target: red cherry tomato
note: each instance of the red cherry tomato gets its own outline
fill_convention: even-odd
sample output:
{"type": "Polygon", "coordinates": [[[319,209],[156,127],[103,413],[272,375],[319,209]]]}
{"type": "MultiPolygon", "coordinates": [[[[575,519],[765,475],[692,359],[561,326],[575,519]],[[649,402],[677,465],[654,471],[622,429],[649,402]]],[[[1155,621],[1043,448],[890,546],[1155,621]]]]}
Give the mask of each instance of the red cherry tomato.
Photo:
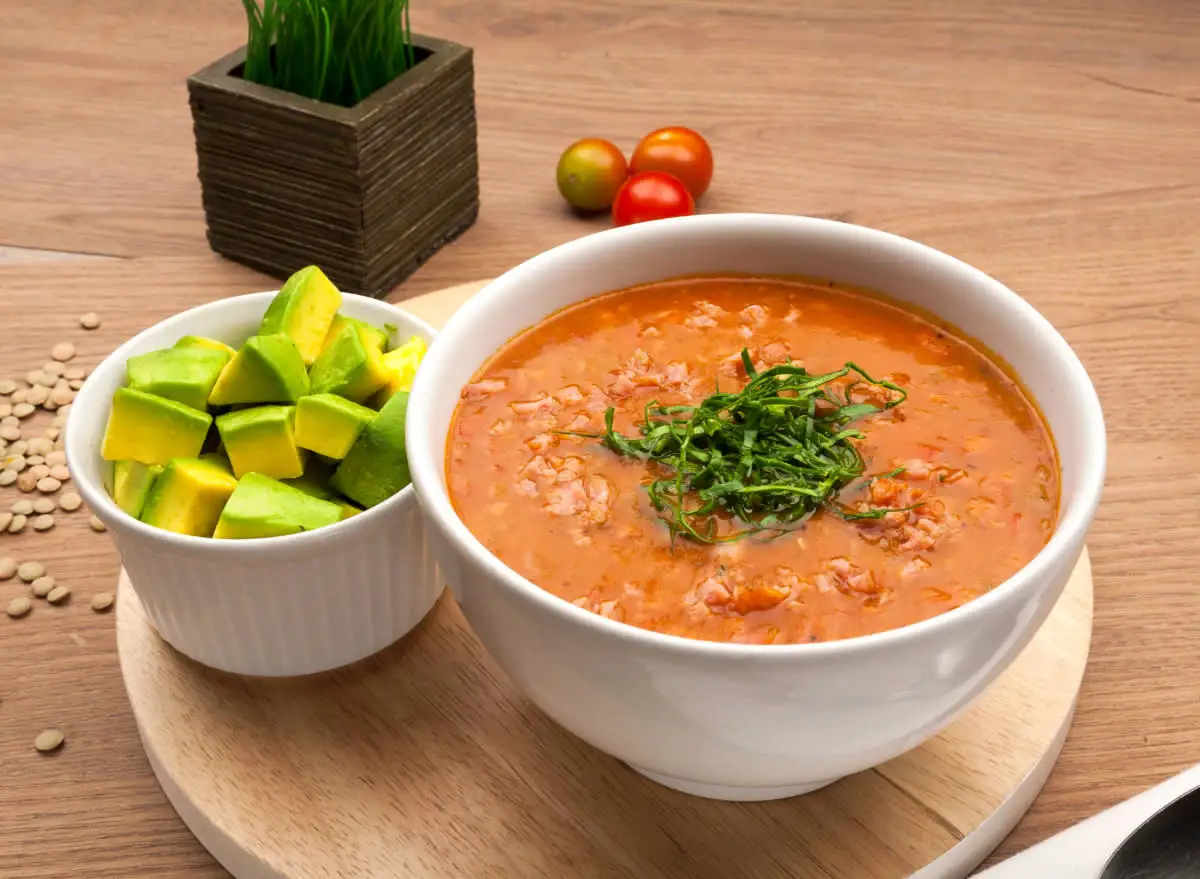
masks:
{"type": "Polygon", "coordinates": [[[646,171],[662,171],[673,175],[684,184],[695,199],[699,199],[709,187],[713,172],[713,156],[710,146],[701,135],[691,129],[683,127],[670,127],[657,130],[645,136],[634,150],[629,166],[631,174],[646,171]]]}
{"type": "Polygon", "coordinates": [[[627,177],[627,163],[623,153],[612,142],[599,138],[586,138],[571,145],[561,154],[557,168],[557,186],[562,195],[572,207],[582,211],[606,211],[611,205],[615,194],[627,177]]]}
{"type": "Polygon", "coordinates": [[[631,175],[617,193],[612,203],[612,213],[614,224],[620,226],[666,218],[689,215],[695,212],[694,200],[685,185],[671,174],[655,171],[648,171],[631,175]]]}

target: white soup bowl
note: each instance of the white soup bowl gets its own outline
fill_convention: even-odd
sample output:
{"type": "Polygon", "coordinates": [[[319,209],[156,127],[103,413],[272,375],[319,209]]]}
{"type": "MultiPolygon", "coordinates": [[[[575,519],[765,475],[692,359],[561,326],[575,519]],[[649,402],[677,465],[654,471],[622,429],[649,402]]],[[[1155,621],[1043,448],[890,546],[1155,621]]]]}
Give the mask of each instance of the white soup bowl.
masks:
{"type": "Polygon", "coordinates": [[[685,792],[731,800],[760,800],[799,794],[881,763],[921,744],[956,718],[1018,656],[1051,612],[1080,556],[1101,492],[1107,455],[1102,410],[1090,379],[1068,344],[1034,308],[1002,284],[951,256],[901,237],[850,224],[784,215],[725,214],[686,217],[603,231],[541,253],[490,283],[446,323],[421,368],[410,399],[408,445],[413,478],[438,561],[474,630],[499,664],[531,700],[566,729],[656,781],[685,792]],[[934,313],[985,344],[1014,368],[1042,409],[1055,438],[1061,463],[1062,492],[1059,525],[1042,551],[1010,579],[960,608],[903,628],[848,640],[798,645],[747,645],[686,639],[636,628],[574,606],[515,573],[485,548],[459,519],[446,492],[445,464],[448,433],[461,389],[495,350],[554,311],[604,292],[680,275],[723,272],[811,276],[871,288],[934,313]]]}

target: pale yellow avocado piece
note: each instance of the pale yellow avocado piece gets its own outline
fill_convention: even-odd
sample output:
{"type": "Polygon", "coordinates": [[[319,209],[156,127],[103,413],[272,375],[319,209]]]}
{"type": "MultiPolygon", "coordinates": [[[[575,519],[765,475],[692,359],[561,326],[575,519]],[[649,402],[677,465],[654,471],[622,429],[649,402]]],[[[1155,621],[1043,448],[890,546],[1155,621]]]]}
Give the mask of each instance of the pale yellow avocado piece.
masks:
{"type": "Polygon", "coordinates": [[[379,409],[398,392],[411,390],[417,370],[427,350],[427,345],[424,339],[415,335],[407,342],[382,356],[389,377],[386,382],[368,402],[373,408],[379,409]]]}
{"type": "Polygon", "coordinates": [[[155,482],[163,470],[163,466],[155,465],[148,466],[131,460],[114,461],[112,486],[110,493],[116,503],[124,512],[136,518],[140,517],[155,482]]]}
{"type": "Polygon", "coordinates": [[[177,533],[202,537],[211,537],[223,510],[238,483],[225,465],[212,458],[179,458],[171,461],[156,479],[147,499],[140,519],[147,524],[177,533]]]}
{"type": "Polygon", "coordinates": [[[309,392],[309,377],[300,353],[294,342],[285,334],[256,335],[247,340],[223,369],[208,397],[209,406],[259,403],[291,403],[309,392]]]}
{"type": "Polygon", "coordinates": [[[173,348],[195,348],[211,350],[226,354],[231,359],[236,352],[232,347],[218,340],[192,335],[186,335],[177,340],[173,348]]]}
{"type": "Polygon", "coordinates": [[[193,458],[199,455],[213,419],[208,414],[181,403],[129,388],[120,388],[115,392],[100,453],[105,460],[132,460],[148,465],[164,465],[174,458],[193,458]]]}
{"type": "Polygon", "coordinates": [[[387,368],[383,360],[387,337],[386,333],[360,321],[340,316],[334,323],[335,334],[330,338],[310,371],[311,393],[333,393],[359,403],[364,402],[387,381],[387,368]]]}
{"type": "Polygon", "coordinates": [[[299,270],[288,279],[268,307],[259,332],[264,335],[284,333],[291,337],[299,350],[306,366],[310,366],[320,353],[330,327],[342,302],[342,294],[317,265],[311,265],[299,270]]]}
{"type": "Polygon", "coordinates": [[[374,410],[334,394],[313,394],[301,398],[297,403],[295,421],[295,440],[297,445],[331,459],[340,459],[344,457],[365,427],[376,415],[374,410]]]}
{"type": "Polygon", "coordinates": [[[339,502],[342,509],[341,520],[345,520],[361,513],[363,510],[345,501],[339,502]]]}
{"type": "Polygon", "coordinates": [[[277,479],[297,478],[303,474],[306,452],[296,445],[294,432],[295,406],[259,406],[226,413],[216,419],[217,428],[226,454],[238,479],[253,471],[277,479]]]}

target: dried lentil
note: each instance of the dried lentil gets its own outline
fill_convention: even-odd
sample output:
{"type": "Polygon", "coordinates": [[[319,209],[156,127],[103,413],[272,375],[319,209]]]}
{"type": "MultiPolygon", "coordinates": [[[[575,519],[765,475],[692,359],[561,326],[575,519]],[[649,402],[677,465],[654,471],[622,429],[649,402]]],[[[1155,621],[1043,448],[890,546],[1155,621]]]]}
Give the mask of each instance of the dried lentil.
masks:
{"type": "Polygon", "coordinates": [[[113,604],[114,598],[112,594],[108,592],[100,592],[92,596],[90,603],[91,608],[98,613],[106,612],[113,604]]]}
{"type": "Polygon", "coordinates": [[[47,476],[37,480],[36,487],[38,491],[47,494],[53,493],[61,489],[62,482],[52,476],[47,476]]]}
{"type": "Polygon", "coordinates": [[[65,743],[65,738],[59,730],[53,729],[48,729],[38,734],[34,743],[36,750],[42,753],[49,753],[57,750],[65,743]]]}
{"type": "Polygon", "coordinates": [[[47,594],[46,599],[49,603],[57,605],[69,599],[71,591],[67,586],[57,585],[47,594]]]}
{"type": "Polygon", "coordinates": [[[60,496],[58,504],[61,509],[68,512],[72,512],[78,509],[82,504],[82,498],[78,493],[72,492],[66,492],[60,496]]]}
{"type": "Polygon", "coordinates": [[[35,531],[42,532],[47,531],[55,527],[55,520],[53,516],[48,514],[35,516],[32,521],[32,526],[35,531]]]}
{"type": "Polygon", "coordinates": [[[51,356],[54,360],[62,362],[68,361],[75,357],[76,351],[75,346],[70,342],[61,342],[54,345],[51,350],[51,356]]]}
{"type": "Polygon", "coordinates": [[[54,578],[50,576],[43,576],[32,582],[32,590],[34,595],[39,598],[45,598],[57,584],[54,578]]]}
{"type": "Polygon", "coordinates": [[[7,608],[7,613],[9,617],[16,619],[24,616],[30,612],[32,604],[27,596],[17,596],[10,601],[7,608]]]}
{"type": "Polygon", "coordinates": [[[93,312],[89,312],[82,315],[79,319],[80,327],[90,330],[98,328],[101,324],[101,320],[98,314],[93,312]]]}

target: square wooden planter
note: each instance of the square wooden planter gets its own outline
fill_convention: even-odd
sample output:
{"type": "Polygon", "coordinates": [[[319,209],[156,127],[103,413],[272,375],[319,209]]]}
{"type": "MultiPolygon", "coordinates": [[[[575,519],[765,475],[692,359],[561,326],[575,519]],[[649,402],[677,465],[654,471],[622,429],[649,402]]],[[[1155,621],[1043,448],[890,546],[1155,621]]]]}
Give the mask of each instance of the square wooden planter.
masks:
{"type": "Polygon", "coordinates": [[[188,82],[208,240],[213,251],[283,279],[304,265],[317,264],[344,290],[383,297],[441,247],[474,223],[479,207],[478,164],[472,50],[451,42],[413,35],[416,65],[352,108],[327,104],[241,79],[245,47],[194,74],[188,82]]]}

